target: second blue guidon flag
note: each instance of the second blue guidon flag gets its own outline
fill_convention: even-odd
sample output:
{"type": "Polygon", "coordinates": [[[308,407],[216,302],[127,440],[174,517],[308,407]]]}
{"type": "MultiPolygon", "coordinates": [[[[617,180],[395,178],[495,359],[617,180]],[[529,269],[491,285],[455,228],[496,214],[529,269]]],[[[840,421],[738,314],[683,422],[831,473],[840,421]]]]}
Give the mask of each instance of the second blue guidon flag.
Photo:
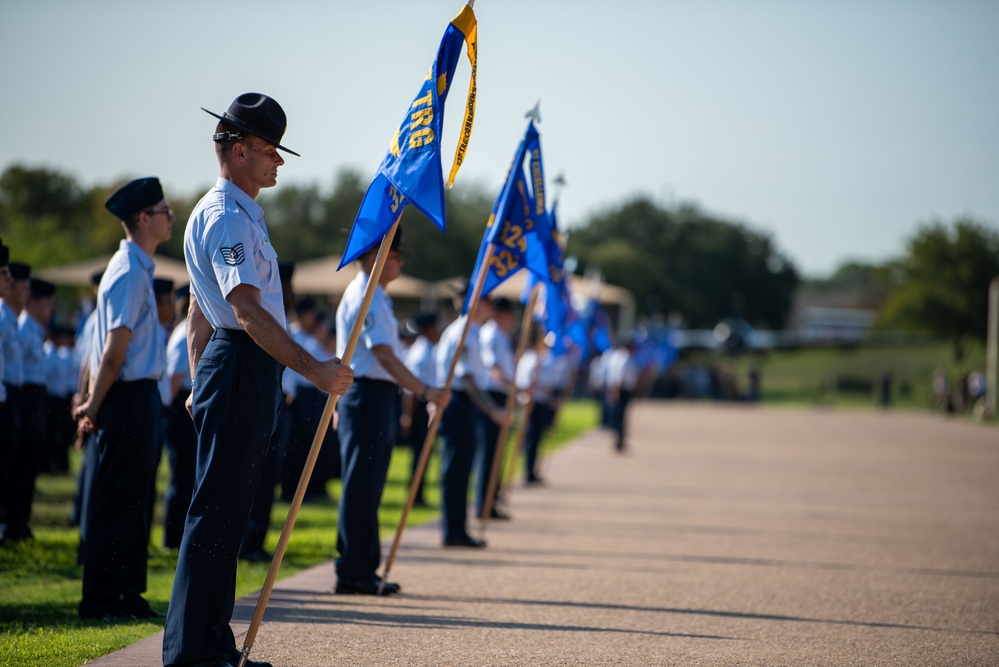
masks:
{"type": "Polygon", "coordinates": [[[464,159],[472,129],[476,98],[477,24],[472,8],[466,5],[445,31],[437,55],[421,88],[391,140],[389,149],[364,197],[348,239],[338,270],[378,243],[398,218],[406,205],[411,204],[427,216],[444,232],[445,227],[443,182],[440,144],[445,101],[453,79],[463,42],[467,45],[467,53],[472,68],[464,121],[447,185],[451,185],[464,159]]]}
{"type": "MultiPolygon", "coordinates": [[[[525,156],[532,155],[532,164],[540,164],[540,138],[533,122],[529,122],[525,135],[517,149],[505,183],[493,207],[469,283],[470,287],[476,283],[480,274],[488,247],[493,244],[493,253],[487,267],[480,297],[484,297],[508,278],[524,267],[547,276],[548,269],[546,257],[541,253],[529,253],[530,238],[536,234],[535,220],[539,220],[536,202],[541,201],[540,215],[545,217],[543,179],[532,179],[529,186],[524,170],[525,156]]],[[[468,311],[473,292],[471,288],[466,295],[463,313],[468,311]]]]}

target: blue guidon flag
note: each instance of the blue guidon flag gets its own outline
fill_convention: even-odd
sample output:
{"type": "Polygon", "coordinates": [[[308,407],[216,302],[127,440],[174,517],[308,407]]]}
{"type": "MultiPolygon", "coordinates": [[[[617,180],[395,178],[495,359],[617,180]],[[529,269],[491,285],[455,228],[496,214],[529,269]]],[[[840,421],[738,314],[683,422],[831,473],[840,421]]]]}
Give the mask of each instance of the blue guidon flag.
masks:
{"type": "MultiPolygon", "coordinates": [[[[486,271],[480,296],[484,297],[523,267],[542,275],[545,280],[549,277],[548,259],[543,248],[531,253],[531,248],[539,242],[533,238],[538,234],[538,222],[546,231],[550,228],[546,221],[543,169],[541,165],[540,138],[534,123],[529,121],[524,136],[517,149],[505,183],[493,207],[469,282],[470,286],[476,284],[480,273],[486,271]],[[523,169],[526,156],[530,156],[531,176],[529,180],[523,169]],[[489,245],[495,246],[487,267],[482,268],[489,245]]],[[[469,289],[463,307],[463,313],[468,311],[473,292],[469,289]]]]}
{"type": "Polygon", "coordinates": [[[445,101],[451,85],[464,41],[471,66],[471,75],[464,120],[452,167],[446,184],[450,187],[464,159],[472,129],[476,99],[477,23],[471,7],[467,5],[449,24],[441,41],[437,55],[420,90],[391,139],[389,149],[365,195],[351,230],[338,270],[342,268],[379,242],[399,217],[405,206],[411,204],[432,220],[441,230],[445,231],[444,194],[440,146],[445,101]]]}

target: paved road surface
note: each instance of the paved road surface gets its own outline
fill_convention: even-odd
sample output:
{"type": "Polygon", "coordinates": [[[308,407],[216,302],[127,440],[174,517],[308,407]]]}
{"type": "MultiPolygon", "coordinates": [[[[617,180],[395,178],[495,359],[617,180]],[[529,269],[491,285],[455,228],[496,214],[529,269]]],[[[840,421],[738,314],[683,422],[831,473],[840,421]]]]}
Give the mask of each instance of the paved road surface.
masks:
{"type": "MultiPolygon", "coordinates": [[[[999,665],[999,429],[923,414],[832,411],[639,402],[632,413],[630,447],[624,455],[612,452],[610,435],[597,430],[571,444],[547,462],[547,486],[513,489],[509,509],[515,520],[488,526],[488,550],[442,549],[436,525],[408,530],[391,578],[403,585],[404,595],[386,599],[332,595],[333,569],[328,563],[279,583],[251,655],[287,667],[342,665],[792,665],[999,665]]],[[[160,634],[92,664],[106,665],[158,664],[160,634]]],[[[254,600],[241,603],[236,631],[244,633],[254,600]]]]}

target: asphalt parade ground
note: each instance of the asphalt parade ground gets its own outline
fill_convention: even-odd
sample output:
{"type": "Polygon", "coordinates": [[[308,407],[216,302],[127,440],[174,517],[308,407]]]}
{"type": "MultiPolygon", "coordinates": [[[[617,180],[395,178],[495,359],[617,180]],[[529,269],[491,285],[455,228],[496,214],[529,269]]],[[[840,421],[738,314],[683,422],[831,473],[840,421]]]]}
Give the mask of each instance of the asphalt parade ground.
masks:
{"type": "MultiPolygon", "coordinates": [[[[615,454],[610,433],[598,429],[571,443],[545,462],[545,485],[510,489],[508,509],[514,520],[488,524],[486,550],[443,548],[438,524],[407,529],[390,578],[401,583],[403,594],[386,598],[333,595],[334,569],[330,562],[278,582],[250,656],[283,667],[346,665],[399,666],[544,665],[999,665],[999,429],[931,414],[637,402],[632,409],[628,450],[615,454]]],[[[91,664],[104,666],[160,664],[161,633],[91,664]]],[[[256,600],[252,596],[239,601],[233,625],[240,646],[256,600]]]]}

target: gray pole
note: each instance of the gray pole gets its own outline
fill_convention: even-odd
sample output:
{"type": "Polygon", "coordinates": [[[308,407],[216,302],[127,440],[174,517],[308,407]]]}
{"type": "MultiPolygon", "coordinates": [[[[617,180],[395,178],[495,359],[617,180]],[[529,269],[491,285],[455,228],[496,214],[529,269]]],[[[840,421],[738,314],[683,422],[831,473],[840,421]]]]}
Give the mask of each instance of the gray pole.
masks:
{"type": "Polygon", "coordinates": [[[997,366],[999,366],[999,277],[992,279],[989,288],[989,306],[987,336],[987,347],[986,374],[987,382],[986,405],[986,413],[989,418],[995,418],[996,414],[997,386],[997,366]]]}

